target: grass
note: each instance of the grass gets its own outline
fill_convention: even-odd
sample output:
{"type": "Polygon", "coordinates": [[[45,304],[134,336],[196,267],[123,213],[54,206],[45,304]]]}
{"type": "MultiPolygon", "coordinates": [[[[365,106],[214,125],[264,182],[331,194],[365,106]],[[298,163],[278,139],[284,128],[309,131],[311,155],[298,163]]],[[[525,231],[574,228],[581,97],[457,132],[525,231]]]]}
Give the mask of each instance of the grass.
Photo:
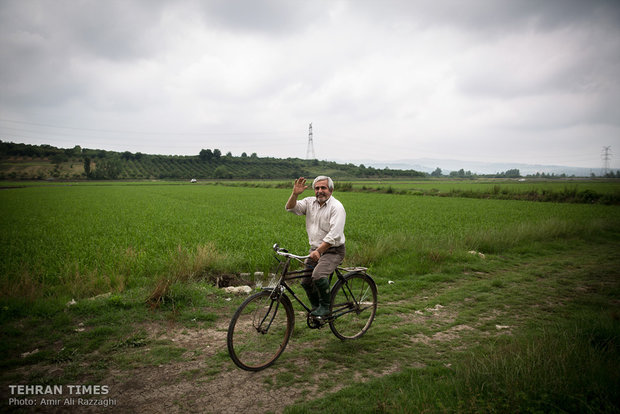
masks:
{"type": "MultiPolygon", "coordinates": [[[[499,273],[501,284],[488,279],[491,275],[471,276],[436,284],[432,288],[420,290],[432,301],[426,303],[413,293],[411,301],[398,307],[383,308],[373,329],[376,336],[370,345],[381,350],[382,359],[376,361],[376,352],[370,352],[374,360],[370,367],[353,362],[355,368],[380,370],[393,364],[394,359],[402,359],[401,370],[391,375],[369,378],[328,396],[286,408],[288,413],[323,412],[472,412],[583,412],[606,413],[618,412],[620,376],[617,369],[620,358],[620,308],[616,300],[619,294],[617,259],[612,257],[613,246],[609,245],[598,253],[594,247],[581,246],[584,254],[565,261],[563,271],[554,267],[550,273],[544,258],[527,264],[546,274],[544,278],[532,278],[520,272],[499,273]],[[403,324],[415,308],[419,311],[433,303],[443,304],[443,309],[458,308],[454,316],[432,317],[432,311],[425,310],[415,324],[403,324]],[[450,332],[459,334],[445,341],[450,332]],[[597,268],[601,272],[592,277],[597,268]]],[[[365,353],[363,349],[352,352],[363,361],[365,353]]],[[[512,266],[518,266],[518,257],[514,256],[512,266]]],[[[566,252],[555,252],[560,256],[566,252]]]]}
{"type": "MultiPolygon", "coordinates": [[[[415,197],[392,194],[344,193],[336,195],[347,207],[348,262],[368,265],[379,287],[379,309],[371,330],[360,341],[340,342],[327,330],[309,330],[299,312],[290,346],[273,368],[258,375],[262,396],[280,390],[285,398],[295,389],[305,389],[287,412],[617,412],[619,381],[617,371],[620,310],[619,262],[617,251],[620,234],[618,206],[535,203],[513,201],[415,197]]],[[[213,276],[236,268],[251,271],[270,267],[269,245],[276,240],[293,251],[303,251],[306,243],[302,221],[282,210],[289,190],[239,187],[159,185],[17,188],[15,194],[2,193],[1,244],[11,256],[1,258],[3,291],[0,306],[1,383],[40,384],[101,383],[143,378],[163,386],[160,370],[167,373],[164,381],[195,388],[216,387],[225,378],[239,374],[228,358],[223,340],[226,323],[244,296],[231,297],[213,286],[213,276]],[[233,206],[259,202],[254,210],[229,213],[233,206]],[[35,200],[48,206],[28,204],[35,200]]],[[[194,398],[171,397],[188,411],[194,398]]],[[[257,401],[269,412],[271,400],[257,401]]]]}
{"type": "Polygon", "coordinates": [[[355,385],[328,397],[290,407],[285,411],[291,413],[322,412],[348,413],[393,412],[489,412],[617,412],[619,401],[614,389],[620,382],[618,371],[618,322],[612,327],[609,318],[598,318],[587,322],[573,321],[544,329],[538,335],[498,340],[473,349],[463,355],[462,359],[452,364],[436,363],[420,368],[406,368],[396,374],[355,385]]]}
{"type": "Polygon", "coordinates": [[[493,178],[461,179],[447,179],[427,178],[429,179],[412,180],[350,181],[350,187],[354,190],[369,190],[384,191],[391,186],[393,193],[407,192],[434,193],[456,193],[468,191],[482,193],[527,193],[531,192],[542,193],[574,191],[576,192],[588,190],[604,194],[618,193],[618,180],[577,178],[549,180],[528,178],[523,181],[513,179],[493,178]]]}
{"type": "Polygon", "coordinates": [[[599,412],[611,412],[618,407],[618,398],[607,391],[620,384],[620,376],[615,368],[620,362],[618,344],[620,331],[617,322],[605,315],[594,315],[586,320],[572,320],[537,329],[534,333],[512,340],[489,345],[472,351],[456,369],[455,375],[464,406],[477,407],[481,401],[490,408],[504,410],[515,409],[522,412],[551,411],[580,412],[594,411],[599,412]]]}
{"type": "MultiPolygon", "coordinates": [[[[533,201],[552,202],[615,204],[620,204],[620,191],[617,179],[576,178],[548,180],[536,178],[531,178],[519,180],[501,178],[444,179],[430,178],[422,178],[417,180],[367,180],[336,182],[335,187],[336,192],[357,192],[380,193],[403,195],[436,196],[533,201]]],[[[291,184],[284,182],[268,182],[258,181],[252,182],[227,181],[224,185],[241,186],[289,188],[291,184]]]]}

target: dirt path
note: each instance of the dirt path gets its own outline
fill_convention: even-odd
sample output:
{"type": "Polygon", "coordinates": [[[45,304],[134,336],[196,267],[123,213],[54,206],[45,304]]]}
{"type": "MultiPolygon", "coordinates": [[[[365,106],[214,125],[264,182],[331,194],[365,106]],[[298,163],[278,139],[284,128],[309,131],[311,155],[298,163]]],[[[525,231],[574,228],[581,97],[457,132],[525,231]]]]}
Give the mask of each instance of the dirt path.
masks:
{"type": "Polygon", "coordinates": [[[274,374],[269,372],[249,373],[237,369],[220,373],[208,379],[201,378],[195,381],[190,379],[179,379],[183,372],[191,368],[196,368],[196,363],[171,364],[162,369],[141,369],[131,375],[129,379],[108,380],[111,389],[118,401],[118,410],[122,412],[183,413],[192,412],[211,413],[245,413],[282,412],[285,406],[294,402],[301,395],[294,389],[281,388],[274,390],[266,386],[265,378],[274,374]]]}
{"type": "Polygon", "coordinates": [[[273,387],[268,385],[279,372],[277,366],[258,373],[248,372],[238,369],[230,361],[221,372],[210,375],[191,375],[191,372],[204,372],[210,369],[209,359],[226,351],[226,324],[219,323],[215,328],[192,331],[183,327],[167,327],[164,335],[156,334],[157,327],[152,327],[151,334],[156,335],[158,339],[167,339],[187,349],[188,360],[159,367],[140,368],[129,372],[112,372],[110,377],[101,383],[107,383],[118,401],[117,409],[122,412],[183,413],[190,412],[211,413],[245,413],[282,412],[283,408],[301,398],[301,390],[291,387],[273,387]],[[200,351],[199,356],[192,359],[191,355],[195,350],[200,351]]]}
{"type": "MultiPolygon", "coordinates": [[[[286,406],[302,401],[308,395],[317,395],[318,384],[325,376],[318,368],[309,381],[301,386],[295,380],[291,386],[281,383],[277,376],[288,371],[291,362],[302,370],[308,369],[308,361],[301,357],[293,361],[290,353],[285,352],[279,362],[264,371],[254,373],[241,370],[228,360],[223,364],[224,368],[209,375],[204,375],[210,368],[210,360],[226,353],[226,331],[228,321],[221,321],[213,329],[191,330],[181,326],[170,325],[165,327],[154,325],[146,328],[152,338],[169,340],[188,350],[182,362],[170,363],[160,367],[139,368],[132,371],[112,372],[102,383],[109,384],[112,396],[118,400],[117,410],[121,412],[178,413],[194,412],[207,413],[263,413],[268,412],[281,413],[286,406]],[[197,357],[192,357],[193,351],[199,351],[197,357]],[[191,372],[203,373],[192,376],[191,372]]],[[[451,322],[454,318],[453,312],[437,304],[435,308],[409,315],[403,315],[401,324],[417,324],[427,322],[443,324],[451,322]]],[[[432,342],[458,341],[458,336],[463,332],[475,329],[468,326],[460,325],[430,338],[420,335],[410,338],[411,343],[422,342],[428,344],[432,342]]],[[[376,377],[386,375],[398,371],[401,367],[397,364],[375,373],[376,377]]],[[[300,349],[293,336],[287,350],[300,349]]],[[[362,377],[352,373],[351,382],[365,381],[362,377]]],[[[336,384],[329,392],[335,392],[349,384],[336,384]]],[[[329,331],[320,331],[329,336],[329,331]]],[[[391,304],[381,304],[385,307],[391,304]]]]}

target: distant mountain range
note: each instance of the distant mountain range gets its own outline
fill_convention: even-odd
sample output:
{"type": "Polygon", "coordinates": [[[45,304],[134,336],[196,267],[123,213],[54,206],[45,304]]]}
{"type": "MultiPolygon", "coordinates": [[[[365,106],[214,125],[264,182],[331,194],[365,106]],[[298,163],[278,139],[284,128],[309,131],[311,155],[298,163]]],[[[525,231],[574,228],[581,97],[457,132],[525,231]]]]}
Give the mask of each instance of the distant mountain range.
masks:
{"type": "Polygon", "coordinates": [[[521,175],[534,175],[537,173],[553,174],[557,175],[566,174],[567,176],[588,177],[592,174],[601,175],[601,168],[591,168],[549,165],[497,162],[494,163],[488,162],[467,161],[444,159],[420,158],[418,159],[404,159],[388,161],[364,160],[346,160],[341,162],[351,162],[357,165],[362,164],[367,167],[371,166],[380,169],[388,168],[392,169],[407,170],[411,169],[428,173],[435,172],[436,168],[440,168],[445,176],[452,171],[457,171],[461,169],[477,174],[492,174],[499,173],[514,169],[519,169],[521,175]]]}

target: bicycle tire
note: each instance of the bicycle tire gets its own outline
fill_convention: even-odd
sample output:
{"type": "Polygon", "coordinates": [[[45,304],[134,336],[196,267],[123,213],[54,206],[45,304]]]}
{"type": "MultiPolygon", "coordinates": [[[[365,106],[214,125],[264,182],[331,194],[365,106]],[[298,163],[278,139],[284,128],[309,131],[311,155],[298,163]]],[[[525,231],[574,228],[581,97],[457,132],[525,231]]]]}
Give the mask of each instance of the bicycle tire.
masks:
{"type": "Polygon", "coordinates": [[[333,318],[329,323],[330,328],[335,336],[342,340],[350,340],[359,338],[367,332],[371,325],[375,317],[377,308],[377,288],[373,279],[365,273],[357,272],[345,275],[344,280],[338,280],[332,289],[330,309],[333,318]]]}
{"type": "Polygon", "coordinates": [[[249,371],[259,371],[268,367],[274,363],[283,352],[289,340],[294,328],[294,314],[292,304],[287,296],[281,294],[278,300],[272,298],[272,291],[264,290],[249,297],[241,304],[233,316],[229,325],[227,336],[227,345],[229,354],[234,363],[240,368],[249,371]]]}

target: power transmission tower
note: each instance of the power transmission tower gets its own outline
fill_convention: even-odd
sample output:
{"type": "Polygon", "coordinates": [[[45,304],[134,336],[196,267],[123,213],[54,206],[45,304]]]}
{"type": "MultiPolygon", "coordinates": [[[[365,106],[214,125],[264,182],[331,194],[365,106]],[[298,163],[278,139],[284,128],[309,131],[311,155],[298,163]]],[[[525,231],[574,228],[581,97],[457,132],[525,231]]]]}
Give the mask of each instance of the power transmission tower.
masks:
{"type": "Polygon", "coordinates": [[[603,167],[602,176],[606,176],[608,173],[610,168],[611,150],[611,146],[604,146],[602,152],[603,167]]]}
{"type": "Polygon", "coordinates": [[[307,150],[306,155],[306,159],[316,159],[315,154],[314,148],[313,141],[312,122],[309,125],[309,132],[307,150]]]}

